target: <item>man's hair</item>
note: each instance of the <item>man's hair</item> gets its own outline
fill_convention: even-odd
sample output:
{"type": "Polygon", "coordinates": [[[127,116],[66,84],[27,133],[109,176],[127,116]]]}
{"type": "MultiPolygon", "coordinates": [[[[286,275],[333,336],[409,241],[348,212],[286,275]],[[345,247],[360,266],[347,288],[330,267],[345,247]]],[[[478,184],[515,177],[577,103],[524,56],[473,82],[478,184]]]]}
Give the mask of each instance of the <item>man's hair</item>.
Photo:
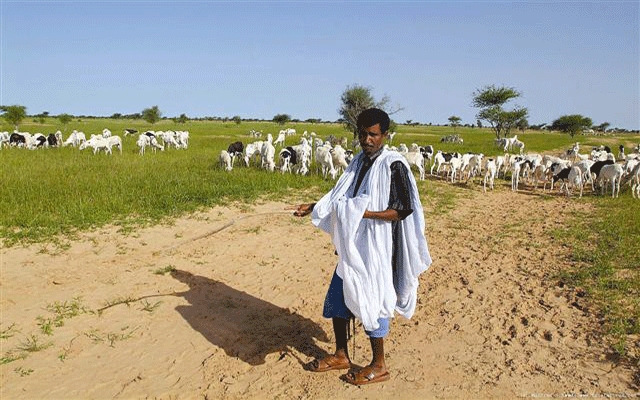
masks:
{"type": "Polygon", "coordinates": [[[390,119],[387,113],[381,109],[375,108],[370,108],[365,110],[360,113],[357,119],[357,127],[358,131],[364,128],[368,128],[379,123],[382,134],[388,131],[390,123],[390,119]]]}

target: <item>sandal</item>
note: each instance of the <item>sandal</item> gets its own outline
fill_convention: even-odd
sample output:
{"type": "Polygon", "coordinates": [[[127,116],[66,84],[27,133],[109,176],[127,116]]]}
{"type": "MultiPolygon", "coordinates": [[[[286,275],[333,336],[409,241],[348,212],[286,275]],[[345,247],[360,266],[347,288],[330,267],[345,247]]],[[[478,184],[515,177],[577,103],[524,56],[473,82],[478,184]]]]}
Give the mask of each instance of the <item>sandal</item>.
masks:
{"type": "Polygon", "coordinates": [[[314,372],[324,372],[332,370],[339,370],[348,369],[352,366],[349,360],[345,361],[333,355],[329,355],[321,359],[316,359],[305,365],[305,369],[314,372]]]}
{"type": "Polygon", "coordinates": [[[366,367],[358,371],[349,373],[344,376],[344,380],[348,383],[359,386],[362,385],[381,382],[386,381],[390,379],[390,375],[388,371],[377,374],[371,368],[369,373],[365,374],[364,372],[367,367],[366,367]]]}

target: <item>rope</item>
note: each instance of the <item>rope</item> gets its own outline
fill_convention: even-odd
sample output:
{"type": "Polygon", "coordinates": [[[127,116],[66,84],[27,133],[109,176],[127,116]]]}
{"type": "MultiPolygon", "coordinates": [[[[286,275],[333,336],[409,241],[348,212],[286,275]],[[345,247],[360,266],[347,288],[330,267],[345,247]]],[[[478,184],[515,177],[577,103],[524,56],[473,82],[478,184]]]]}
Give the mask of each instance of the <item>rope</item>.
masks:
{"type": "Polygon", "coordinates": [[[200,235],[189,239],[167,248],[160,251],[169,251],[186,244],[211,236],[224,230],[233,225],[237,222],[248,218],[252,218],[258,216],[277,214],[287,214],[291,215],[291,211],[274,211],[270,212],[265,212],[247,215],[233,219],[228,222],[222,226],[200,235]]]}

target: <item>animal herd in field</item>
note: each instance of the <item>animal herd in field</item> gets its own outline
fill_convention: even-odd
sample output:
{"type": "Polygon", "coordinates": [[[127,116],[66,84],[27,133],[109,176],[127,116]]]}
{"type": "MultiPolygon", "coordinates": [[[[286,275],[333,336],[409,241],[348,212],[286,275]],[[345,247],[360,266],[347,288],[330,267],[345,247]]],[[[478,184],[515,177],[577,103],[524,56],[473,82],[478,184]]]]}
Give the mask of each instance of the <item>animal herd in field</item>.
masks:
{"type": "MultiPolygon", "coordinates": [[[[536,190],[541,186],[543,192],[554,190],[554,186],[559,185],[559,191],[568,196],[575,194],[581,197],[588,186],[593,193],[610,193],[614,198],[619,196],[621,185],[628,183],[634,198],[640,199],[640,145],[636,146],[630,154],[626,155],[621,145],[617,158],[607,146],[594,147],[589,154],[581,154],[579,142],[562,154],[524,153],[525,144],[515,136],[496,140],[495,145],[499,147],[500,154],[491,157],[483,154],[435,151],[432,145],[407,144],[401,143],[397,146],[385,145],[389,150],[396,151],[403,155],[411,167],[418,172],[418,179],[424,180],[428,171],[432,177],[456,183],[480,181],[484,192],[494,189],[496,179],[510,180],[512,191],[522,190],[525,184],[531,189],[536,190]]],[[[346,139],[338,140],[333,136],[322,141],[314,132],[304,132],[297,144],[286,146],[286,137],[296,132],[281,131],[275,142],[271,134],[267,134],[266,140],[258,140],[244,144],[240,141],[232,142],[227,149],[220,152],[219,163],[226,171],[232,171],[237,162],[245,167],[254,166],[268,170],[305,175],[315,172],[327,179],[335,179],[345,170],[358,148],[356,140],[349,149],[346,139]]],[[[260,132],[252,131],[248,136],[259,139],[263,136],[260,132]]],[[[447,138],[446,142],[451,142],[452,138],[447,138]]]]}
{"type": "MultiPolygon", "coordinates": [[[[122,155],[123,147],[123,141],[121,137],[114,134],[106,127],[100,134],[91,134],[88,139],[83,131],[73,130],[65,141],[61,131],[45,135],[41,133],[17,132],[0,132],[0,150],[4,147],[15,147],[33,150],[43,148],[72,146],[82,150],[89,148],[93,149],[93,153],[103,152],[107,154],[113,154],[113,148],[117,149],[122,155]]],[[[150,148],[154,152],[158,150],[163,151],[167,148],[187,149],[189,141],[189,131],[155,131],[149,130],[139,133],[136,143],[139,149],[139,154],[144,156],[146,148],[150,148]]],[[[124,137],[138,134],[137,130],[128,128],[123,131],[124,137]]]]}

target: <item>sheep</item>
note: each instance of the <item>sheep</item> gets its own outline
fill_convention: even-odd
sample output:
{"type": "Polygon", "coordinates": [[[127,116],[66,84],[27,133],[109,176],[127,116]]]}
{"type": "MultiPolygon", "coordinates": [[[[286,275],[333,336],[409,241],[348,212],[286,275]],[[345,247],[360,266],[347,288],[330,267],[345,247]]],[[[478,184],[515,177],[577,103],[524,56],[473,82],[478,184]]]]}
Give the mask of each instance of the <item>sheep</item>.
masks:
{"type": "Polygon", "coordinates": [[[63,142],[63,147],[66,146],[70,145],[74,147],[78,147],[79,146],[86,141],[86,137],[84,133],[85,132],[73,130],[69,137],[68,137],[66,141],[63,142]]]}
{"type": "Polygon", "coordinates": [[[96,154],[99,150],[104,150],[106,154],[112,154],[112,150],[110,142],[106,139],[101,136],[97,135],[92,135],[90,139],[80,144],[79,150],[83,150],[88,147],[92,147],[94,149],[93,154],[96,154]]]}
{"type": "Polygon", "coordinates": [[[332,156],[332,162],[338,173],[340,172],[344,172],[348,166],[348,163],[346,159],[346,152],[344,148],[340,144],[336,144],[333,148],[331,152],[332,156]]]}
{"type": "Polygon", "coordinates": [[[315,159],[320,166],[322,174],[325,180],[329,175],[332,180],[335,180],[337,176],[337,171],[334,167],[333,162],[333,158],[331,154],[331,149],[330,144],[327,143],[323,145],[316,148],[315,159]]]}
{"type": "Polygon", "coordinates": [[[140,148],[139,153],[140,155],[144,155],[145,149],[147,147],[151,145],[151,141],[149,136],[142,134],[144,135],[139,135],[138,139],[136,143],[139,147],[140,148]]]}
{"type": "Polygon", "coordinates": [[[261,151],[264,141],[255,141],[257,142],[250,143],[245,146],[244,160],[247,167],[249,167],[251,159],[254,159],[261,155],[261,151]]]}
{"type": "Polygon", "coordinates": [[[631,187],[632,194],[633,198],[635,198],[640,199],[640,163],[638,163],[633,169],[629,176],[630,176],[629,184],[631,187]]]}
{"type": "Polygon", "coordinates": [[[8,147],[9,145],[10,136],[8,132],[6,131],[2,132],[0,132],[0,149],[1,151],[2,147],[8,147]]]}
{"type": "Polygon", "coordinates": [[[620,160],[625,160],[626,156],[625,155],[625,150],[624,145],[621,144],[619,147],[619,151],[618,158],[620,160]]]}
{"type": "Polygon", "coordinates": [[[274,146],[280,145],[278,146],[284,147],[285,143],[286,133],[282,131],[281,130],[277,138],[273,143],[274,146]]]}
{"type": "Polygon", "coordinates": [[[221,166],[221,167],[225,169],[225,171],[231,171],[232,169],[232,158],[229,152],[225,150],[221,150],[219,157],[219,162],[221,166]]]}
{"type": "Polygon", "coordinates": [[[424,158],[422,154],[418,151],[410,151],[412,152],[406,151],[408,152],[400,152],[401,155],[406,159],[410,166],[416,166],[419,172],[419,180],[425,180],[424,158]]]}
{"type": "Polygon", "coordinates": [[[123,150],[122,147],[122,139],[117,135],[113,135],[106,138],[106,139],[109,143],[111,148],[116,147],[119,149],[121,155],[123,150]]]}
{"type": "Polygon", "coordinates": [[[188,147],[189,141],[190,136],[189,131],[177,131],[175,132],[176,138],[176,140],[179,146],[178,148],[185,149],[189,148],[188,147]]]}
{"type": "Polygon", "coordinates": [[[262,163],[262,167],[267,169],[268,171],[273,172],[275,168],[275,159],[274,161],[275,153],[275,148],[270,140],[264,142],[262,147],[260,151],[262,163]]]}
{"type": "Polygon", "coordinates": [[[494,181],[497,170],[497,166],[494,158],[487,159],[484,167],[485,171],[483,182],[483,192],[486,193],[487,181],[489,184],[490,190],[494,190],[494,181]]]}
{"type": "Polygon", "coordinates": [[[580,167],[574,165],[570,168],[566,179],[561,186],[560,190],[565,189],[565,193],[568,198],[570,195],[570,187],[576,188],[580,187],[580,192],[579,197],[581,198],[583,194],[583,186],[582,171],[580,167]]]}
{"type": "Polygon", "coordinates": [[[603,166],[598,177],[598,180],[601,185],[601,194],[604,194],[605,190],[605,186],[607,182],[611,182],[612,190],[612,198],[616,198],[619,196],[620,186],[621,180],[623,176],[623,170],[621,164],[609,164],[603,166]]]}

